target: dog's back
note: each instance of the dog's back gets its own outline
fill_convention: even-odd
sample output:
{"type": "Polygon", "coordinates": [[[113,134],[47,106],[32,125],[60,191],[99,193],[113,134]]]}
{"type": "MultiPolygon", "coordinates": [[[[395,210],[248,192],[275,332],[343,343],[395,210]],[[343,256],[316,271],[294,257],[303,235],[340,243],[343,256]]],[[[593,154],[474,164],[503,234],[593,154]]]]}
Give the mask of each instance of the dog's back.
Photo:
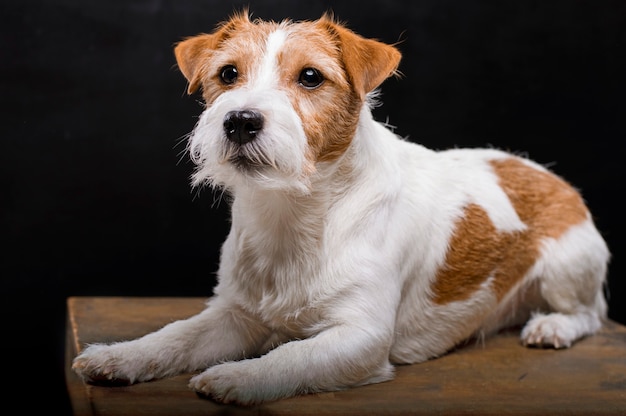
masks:
{"type": "Polygon", "coordinates": [[[578,338],[596,332],[606,315],[606,303],[603,295],[609,251],[579,193],[562,179],[530,160],[493,149],[458,149],[429,154],[427,159],[407,155],[424,153],[409,151],[404,143],[399,143],[399,164],[403,162],[404,194],[408,210],[413,209],[412,219],[402,218],[406,245],[415,248],[420,254],[405,259],[415,264],[408,268],[396,325],[396,336],[391,355],[396,362],[417,362],[439,355],[470,336],[487,334],[502,327],[524,323],[532,316],[520,335],[525,345],[568,347],[578,338]]]}

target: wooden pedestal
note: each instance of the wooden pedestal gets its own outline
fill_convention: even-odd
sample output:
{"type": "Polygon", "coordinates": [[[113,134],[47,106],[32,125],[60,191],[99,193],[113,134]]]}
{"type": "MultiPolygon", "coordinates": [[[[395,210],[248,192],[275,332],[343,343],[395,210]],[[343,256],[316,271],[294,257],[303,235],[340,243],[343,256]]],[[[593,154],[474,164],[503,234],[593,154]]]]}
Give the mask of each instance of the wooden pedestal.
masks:
{"type": "Polygon", "coordinates": [[[135,338],[155,330],[171,321],[188,317],[203,310],[205,298],[168,298],[74,297],[67,300],[68,316],[66,358],[66,380],[73,407],[76,415],[277,415],[403,415],[407,414],[468,415],[626,415],[626,327],[610,321],[598,335],[581,340],[568,350],[534,349],[521,346],[517,332],[505,332],[484,341],[463,346],[445,356],[425,363],[398,367],[394,381],[337,392],[307,395],[247,408],[218,404],[198,396],[187,387],[188,375],[122,387],[103,387],[84,384],[70,369],[72,359],[87,343],[120,341],[135,338]]]}

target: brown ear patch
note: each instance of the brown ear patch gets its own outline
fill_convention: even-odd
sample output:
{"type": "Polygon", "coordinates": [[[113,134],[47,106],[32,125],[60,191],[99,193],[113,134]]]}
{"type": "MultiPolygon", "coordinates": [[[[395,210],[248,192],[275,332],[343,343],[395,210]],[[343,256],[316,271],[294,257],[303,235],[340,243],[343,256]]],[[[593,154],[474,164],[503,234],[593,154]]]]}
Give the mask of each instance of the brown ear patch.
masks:
{"type": "Polygon", "coordinates": [[[188,94],[192,94],[200,87],[203,74],[204,61],[208,58],[211,50],[215,49],[218,41],[218,37],[210,34],[203,34],[188,38],[178,43],[174,50],[175,55],[179,69],[188,81],[188,94]]]}
{"type": "Polygon", "coordinates": [[[396,73],[402,54],[393,46],[371,39],[365,38],[355,33],[341,24],[335,23],[329,15],[325,15],[316,22],[337,39],[342,60],[351,83],[356,91],[362,99],[370,92],[380,85],[384,80],[396,73]]]}
{"type": "Polygon", "coordinates": [[[230,20],[219,25],[213,33],[209,34],[201,34],[187,38],[175,45],[174,52],[177,64],[182,73],[188,81],[188,94],[192,94],[201,86],[206,64],[210,58],[213,51],[218,48],[220,43],[232,35],[235,30],[250,23],[247,11],[234,14],[230,20]]]}
{"type": "Polygon", "coordinates": [[[549,173],[535,169],[514,158],[501,160],[494,160],[490,162],[499,179],[499,184],[507,195],[518,215],[528,228],[524,231],[510,232],[501,232],[496,229],[485,210],[477,204],[470,204],[465,207],[464,214],[459,220],[451,240],[444,264],[438,273],[433,288],[433,301],[439,305],[469,299],[489,277],[493,277],[492,287],[498,300],[502,299],[511,288],[522,279],[538,258],[541,239],[548,237],[558,238],[570,227],[587,219],[587,210],[579,194],[564,181],[549,173]]]}

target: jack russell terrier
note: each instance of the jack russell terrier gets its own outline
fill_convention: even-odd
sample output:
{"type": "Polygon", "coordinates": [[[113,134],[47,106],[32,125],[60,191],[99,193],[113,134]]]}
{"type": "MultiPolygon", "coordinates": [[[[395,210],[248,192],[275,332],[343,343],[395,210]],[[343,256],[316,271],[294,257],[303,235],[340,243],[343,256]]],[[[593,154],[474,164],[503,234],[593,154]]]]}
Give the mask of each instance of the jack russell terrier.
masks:
{"type": "Polygon", "coordinates": [[[73,360],[73,368],[86,382],[139,382],[191,372],[190,388],[219,402],[249,405],[307,393],[337,390],[393,379],[395,364],[418,363],[445,354],[466,339],[485,336],[501,328],[522,324],[521,345],[564,348],[600,329],[608,311],[603,291],[610,253],[579,193],[562,179],[530,160],[495,149],[461,149],[434,151],[400,138],[371,115],[376,90],[386,78],[396,74],[401,55],[394,46],[361,37],[327,14],[314,21],[251,21],[246,10],[218,26],[214,32],[187,38],[174,47],[179,68],[188,81],[189,94],[201,89],[206,106],[188,140],[188,152],[197,166],[193,176],[193,186],[209,185],[226,191],[231,198],[232,227],[222,247],[217,286],[205,309],[198,315],[169,324],[138,339],[110,344],[91,344],[73,360]]]}

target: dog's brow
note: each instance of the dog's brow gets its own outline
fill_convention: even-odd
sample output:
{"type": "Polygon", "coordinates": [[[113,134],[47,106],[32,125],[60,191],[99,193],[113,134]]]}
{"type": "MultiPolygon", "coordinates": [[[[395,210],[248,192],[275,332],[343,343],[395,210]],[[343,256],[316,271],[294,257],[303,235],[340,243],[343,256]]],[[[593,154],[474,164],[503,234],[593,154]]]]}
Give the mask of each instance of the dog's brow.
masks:
{"type": "Polygon", "coordinates": [[[266,42],[265,54],[261,65],[259,69],[257,82],[255,83],[259,86],[270,86],[274,84],[276,71],[277,57],[279,51],[283,45],[287,36],[284,30],[278,29],[268,35],[266,42]]]}

